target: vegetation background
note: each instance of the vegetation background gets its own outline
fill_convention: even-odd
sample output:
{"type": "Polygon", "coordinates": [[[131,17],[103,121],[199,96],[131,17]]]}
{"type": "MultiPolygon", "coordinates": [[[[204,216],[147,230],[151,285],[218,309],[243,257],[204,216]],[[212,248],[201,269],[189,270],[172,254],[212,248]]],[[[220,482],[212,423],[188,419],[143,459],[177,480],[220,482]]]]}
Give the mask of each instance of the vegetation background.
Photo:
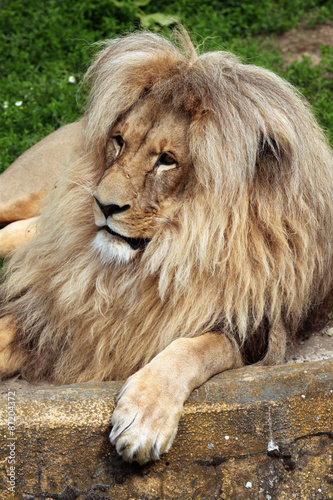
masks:
{"type": "Polygon", "coordinates": [[[273,35],[292,29],[304,19],[308,28],[333,17],[333,0],[327,0],[169,0],[44,0],[1,0],[0,17],[0,172],[6,168],[18,155],[55,129],[80,118],[86,97],[80,90],[79,84],[93,54],[98,48],[92,43],[145,27],[169,36],[178,20],[191,32],[192,39],[204,50],[232,50],[246,61],[272,69],[296,85],[310,101],[320,122],[333,144],[333,48],[322,47],[323,56],[319,65],[313,68],[309,57],[285,67],[278,50],[269,46],[261,35],[273,35]]]}

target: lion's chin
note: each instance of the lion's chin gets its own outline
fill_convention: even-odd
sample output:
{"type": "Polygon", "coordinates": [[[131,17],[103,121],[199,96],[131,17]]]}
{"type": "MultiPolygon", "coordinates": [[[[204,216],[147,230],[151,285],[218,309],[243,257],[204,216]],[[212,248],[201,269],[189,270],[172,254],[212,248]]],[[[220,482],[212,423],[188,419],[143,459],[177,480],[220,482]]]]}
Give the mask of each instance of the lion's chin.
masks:
{"type": "Polygon", "coordinates": [[[97,232],[97,233],[93,241],[92,246],[94,251],[98,252],[100,258],[103,263],[107,264],[111,263],[122,264],[127,263],[134,258],[138,250],[133,249],[127,243],[116,236],[109,234],[106,230],[101,230],[97,232]]]}

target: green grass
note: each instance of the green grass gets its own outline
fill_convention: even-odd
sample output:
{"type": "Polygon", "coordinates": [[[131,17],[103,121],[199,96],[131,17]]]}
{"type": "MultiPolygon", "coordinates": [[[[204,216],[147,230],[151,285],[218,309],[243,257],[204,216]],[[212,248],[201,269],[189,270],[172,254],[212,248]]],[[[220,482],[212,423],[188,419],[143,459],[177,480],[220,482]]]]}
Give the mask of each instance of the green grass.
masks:
{"type": "Polygon", "coordinates": [[[296,26],[298,22],[306,17],[311,26],[326,19],[333,19],[333,1],[299,0],[227,0],[223,1],[181,0],[167,2],[163,0],[88,0],[84,1],[70,0],[2,0],[0,14],[0,172],[6,168],[19,154],[61,125],[77,120],[80,116],[85,99],[78,91],[78,85],[95,49],[90,45],[94,42],[138,29],[143,25],[152,29],[170,35],[170,27],[163,27],[158,23],[172,24],[172,18],[178,18],[191,33],[195,42],[202,45],[205,50],[231,49],[250,63],[262,65],[278,72],[298,86],[312,104],[319,120],[332,140],[333,134],[333,101],[331,97],[333,90],[333,50],[323,49],[325,55],[319,67],[312,68],[308,59],[283,69],[282,60],[277,51],[268,49],[258,38],[261,33],[272,34],[288,30],[296,26]],[[68,82],[71,76],[75,76],[75,83],[68,82]]]}
{"type": "Polygon", "coordinates": [[[333,146],[333,57],[333,48],[327,48],[322,50],[324,55],[321,63],[318,67],[312,68],[308,58],[303,58],[302,63],[295,63],[288,67],[285,75],[288,80],[299,88],[299,89],[308,99],[311,103],[318,120],[326,132],[332,146],[333,146]]]}
{"type": "Polygon", "coordinates": [[[293,28],[305,17],[310,17],[313,24],[326,19],[333,11],[331,1],[302,0],[281,0],[277,1],[267,0],[213,0],[209,1],[193,0],[172,0],[168,2],[161,0],[156,0],[150,3],[149,7],[171,14],[177,15],[185,24],[188,29],[195,30],[200,36],[207,37],[216,35],[226,41],[236,38],[241,38],[258,35],[262,33],[278,33],[287,31],[293,28]]]}

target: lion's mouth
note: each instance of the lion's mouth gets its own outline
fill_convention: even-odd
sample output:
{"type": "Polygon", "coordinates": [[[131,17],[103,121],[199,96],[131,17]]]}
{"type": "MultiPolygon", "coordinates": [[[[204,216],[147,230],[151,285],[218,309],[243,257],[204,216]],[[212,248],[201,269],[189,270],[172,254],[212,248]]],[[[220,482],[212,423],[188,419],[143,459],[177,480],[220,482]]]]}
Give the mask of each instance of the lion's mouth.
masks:
{"type": "Polygon", "coordinates": [[[100,229],[106,230],[109,234],[110,234],[118,237],[123,240],[134,250],[143,249],[147,246],[150,241],[150,239],[142,238],[133,238],[124,236],[114,231],[107,226],[105,226],[100,229]]]}

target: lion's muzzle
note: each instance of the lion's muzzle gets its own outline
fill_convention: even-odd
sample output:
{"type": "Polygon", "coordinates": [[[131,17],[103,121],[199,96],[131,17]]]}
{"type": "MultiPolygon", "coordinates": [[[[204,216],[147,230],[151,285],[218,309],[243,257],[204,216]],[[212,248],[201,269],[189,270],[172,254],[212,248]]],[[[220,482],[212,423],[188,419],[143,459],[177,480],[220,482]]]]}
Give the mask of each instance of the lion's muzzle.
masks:
{"type": "Polygon", "coordinates": [[[106,219],[110,216],[111,216],[122,213],[130,209],[131,208],[129,204],[123,205],[125,206],[120,206],[116,204],[111,204],[105,205],[100,202],[96,196],[94,196],[95,199],[98,206],[105,217],[106,219]]]}
{"type": "Polygon", "coordinates": [[[98,214],[95,221],[97,226],[100,227],[100,231],[105,231],[109,234],[116,237],[130,246],[132,250],[144,249],[147,245],[151,239],[141,237],[135,238],[127,236],[121,233],[116,231],[110,226],[110,219],[108,223],[108,219],[114,216],[125,212],[131,208],[129,204],[122,206],[115,204],[110,204],[106,205],[101,203],[97,196],[94,196],[95,201],[97,206],[98,214]]]}
{"type": "Polygon", "coordinates": [[[118,237],[125,241],[133,250],[144,249],[147,245],[149,243],[150,239],[142,238],[135,238],[127,237],[118,233],[114,231],[108,226],[104,226],[101,230],[105,230],[110,234],[118,237]]]}

